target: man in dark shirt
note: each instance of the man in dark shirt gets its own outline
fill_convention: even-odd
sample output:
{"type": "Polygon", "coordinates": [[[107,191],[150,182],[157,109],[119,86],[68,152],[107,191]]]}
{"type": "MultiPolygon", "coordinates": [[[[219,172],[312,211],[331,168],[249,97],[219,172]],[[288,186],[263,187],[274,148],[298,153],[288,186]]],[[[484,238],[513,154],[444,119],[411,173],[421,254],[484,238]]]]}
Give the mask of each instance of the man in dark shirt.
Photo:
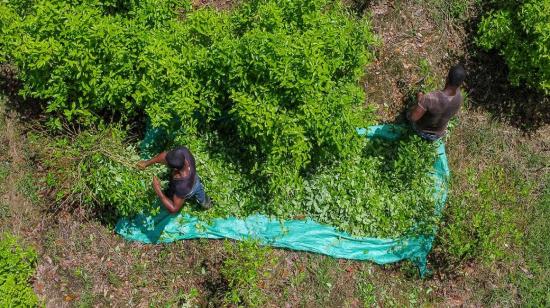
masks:
{"type": "Polygon", "coordinates": [[[172,169],[170,178],[169,187],[167,194],[162,191],[159,179],[155,175],[153,179],[153,188],[163,204],[171,214],[178,212],[185,201],[191,198],[195,198],[203,208],[207,209],[211,207],[211,199],[205,194],[204,189],[199,177],[196,172],[194,158],[190,151],[185,147],[181,147],[170,151],[161,153],[149,160],[139,162],[138,167],[144,169],[153,164],[158,163],[163,163],[172,169]]]}
{"type": "Polygon", "coordinates": [[[420,93],[417,94],[418,101],[417,105],[413,106],[409,112],[408,117],[411,122],[413,129],[424,139],[431,141],[436,141],[445,135],[449,120],[459,112],[463,99],[460,91],[460,87],[465,78],[465,69],[460,65],[456,65],[451,68],[448,74],[446,84],[444,89],[426,94],[420,93]]]}

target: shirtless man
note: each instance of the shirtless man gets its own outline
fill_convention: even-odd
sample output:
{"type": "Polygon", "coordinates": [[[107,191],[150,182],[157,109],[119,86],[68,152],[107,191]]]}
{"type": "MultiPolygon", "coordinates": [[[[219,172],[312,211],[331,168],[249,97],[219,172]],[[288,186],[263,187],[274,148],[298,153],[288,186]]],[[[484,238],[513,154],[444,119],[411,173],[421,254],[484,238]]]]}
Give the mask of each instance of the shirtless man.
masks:
{"type": "Polygon", "coordinates": [[[418,93],[417,97],[418,104],[412,107],[407,116],[411,123],[413,128],[418,134],[422,138],[429,141],[436,141],[446,134],[447,127],[449,120],[459,112],[463,99],[460,91],[460,87],[465,78],[465,69],[460,65],[456,65],[451,68],[448,74],[446,84],[444,89],[426,94],[418,93]]]}
{"type": "Polygon", "coordinates": [[[159,179],[155,175],[153,178],[153,187],[156,193],[159,197],[162,203],[170,213],[174,213],[178,212],[186,200],[193,198],[205,209],[211,208],[211,201],[204,191],[204,188],[196,171],[194,158],[190,151],[185,147],[180,147],[170,151],[161,153],[149,160],[139,162],[138,167],[144,169],[153,164],[160,163],[166,164],[171,169],[171,173],[168,191],[166,194],[162,191],[159,179]]]}

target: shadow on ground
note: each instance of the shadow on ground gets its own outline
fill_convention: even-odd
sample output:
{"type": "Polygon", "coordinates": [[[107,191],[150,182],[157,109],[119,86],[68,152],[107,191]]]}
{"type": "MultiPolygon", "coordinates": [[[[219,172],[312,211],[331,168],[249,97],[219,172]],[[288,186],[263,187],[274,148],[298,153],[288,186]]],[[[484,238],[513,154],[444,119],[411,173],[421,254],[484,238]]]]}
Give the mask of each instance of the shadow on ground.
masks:
{"type": "Polygon", "coordinates": [[[520,129],[528,134],[534,133],[540,128],[550,123],[550,97],[527,87],[515,87],[510,84],[507,78],[507,67],[503,59],[497,54],[493,52],[489,53],[479,50],[472,44],[469,53],[471,56],[465,62],[468,72],[467,80],[470,106],[488,111],[493,119],[505,122],[520,129]]]}
{"type": "Polygon", "coordinates": [[[43,109],[43,104],[31,99],[26,99],[19,95],[19,91],[22,86],[21,82],[17,77],[17,69],[12,65],[5,63],[0,63],[0,93],[4,94],[9,98],[7,101],[7,106],[11,109],[17,111],[24,120],[28,116],[34,118],[41,114],[43,109]]]}
{"type": "Polygon", "coordinates": [[[462,60],[467,69],[467,89],[469,93],[469,103],[471,107],[487,111],[491,114],[492,119],[507,123],[522,130],[525,134],[532,134],[542,127],[550,123],[550,95],[545,95],[533,89],[528,88],[524,85],[518,86],[511,85],[508,79],[508,70],[505,60],[495,51],[483,51],[475,43],[479,23],[486,12],[499,8],[490,2],[482,3],[475,15],[467,21],[464,27],[467,35],[467,40],[465,56],[462,60]]]}

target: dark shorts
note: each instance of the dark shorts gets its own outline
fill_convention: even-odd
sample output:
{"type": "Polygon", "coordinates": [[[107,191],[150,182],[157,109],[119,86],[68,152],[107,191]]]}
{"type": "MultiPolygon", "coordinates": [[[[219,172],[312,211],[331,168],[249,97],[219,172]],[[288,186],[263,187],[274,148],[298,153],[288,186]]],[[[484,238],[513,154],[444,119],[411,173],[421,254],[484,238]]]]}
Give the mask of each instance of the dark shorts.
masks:
{"type": "Polygon", "coordinates": [[[196,199],[198,203],[202,205],[206,204],[207,200],[205,190],[204,192],[204,187],[201,182],[200,177],[197,176],[195,183],[192,190],[185,198],[185,199],[194,198],[196,199]]]}
{"type": "Polygon", "coordinates": [[[442,137],[440,137],[434,134],[420,131],[417,131],[417,134],[422,138],[428,141],[433,142],[438,140],[442,137]]]}
{"type": "Polygon", "coordinates": [[[432,142],[434,142],[438,140],[444,136],[438,136],[435,134],[427,132],[422,131],[416,128],[415,125],[412,125],[413,130],[423,139],[432,142]]]}
{"type": "MultiPolygon", "coordinates": [[[[195,199],[199,204],[204,205],[207,203],[207,199],[206,194],[204,190],[204,187],[201,182],[200,177],[197,176],[192,190],[183,198],[187,200],[190,199],[195,199]]],[[[174,194],[173,190],[169,188],[166,192],[166,195],[170,198],[172,198],[174,194]]]]}

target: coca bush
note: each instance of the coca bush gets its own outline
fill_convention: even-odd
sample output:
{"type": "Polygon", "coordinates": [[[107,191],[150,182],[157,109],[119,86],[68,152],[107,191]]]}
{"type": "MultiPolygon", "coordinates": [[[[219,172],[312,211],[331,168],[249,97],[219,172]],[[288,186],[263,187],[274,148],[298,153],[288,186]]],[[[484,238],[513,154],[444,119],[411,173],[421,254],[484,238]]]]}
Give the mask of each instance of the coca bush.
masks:
{"type": "Polygon", "coordinates": [[[479,26],[477,44],[488,50],[495,49],[504,57],[509,69],[509,78],[512,84],[517,85],[524,83],[533,88],[550,93],[550,0],[530,0],[526,1],[493,1],[498,9],[493,11],[483,18],[479,26]]]}

